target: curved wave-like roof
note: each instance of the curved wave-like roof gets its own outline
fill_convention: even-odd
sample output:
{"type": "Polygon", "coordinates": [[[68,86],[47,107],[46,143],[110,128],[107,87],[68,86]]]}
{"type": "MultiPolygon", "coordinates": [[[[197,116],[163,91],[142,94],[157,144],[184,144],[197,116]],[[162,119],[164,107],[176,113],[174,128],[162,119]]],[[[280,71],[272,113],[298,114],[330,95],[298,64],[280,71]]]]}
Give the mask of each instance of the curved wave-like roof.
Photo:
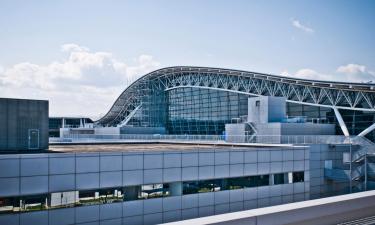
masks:
{"type": "Polygon", "coordinates": [[[358,83],[312,80],[302,79],[268,74],[229,69],[185,66],[177,66],[164,68],[149,73],[139,78],[124,90],[114,103],[108,112],[100,119],[96,123],[106,126],[115,126],[121,123],[135,109],[141,104],[141,97],[147,94],[144,90],[152,84],[152,87],[160,88],[166,91],[177,88],[190,87],[210,89],[234,92],[256,96],[281,96],[286,97],[287,101],[299,104],[303,104],[343,109],[369,111],[375,111],[375,84],[369,83],[358,83]]]}

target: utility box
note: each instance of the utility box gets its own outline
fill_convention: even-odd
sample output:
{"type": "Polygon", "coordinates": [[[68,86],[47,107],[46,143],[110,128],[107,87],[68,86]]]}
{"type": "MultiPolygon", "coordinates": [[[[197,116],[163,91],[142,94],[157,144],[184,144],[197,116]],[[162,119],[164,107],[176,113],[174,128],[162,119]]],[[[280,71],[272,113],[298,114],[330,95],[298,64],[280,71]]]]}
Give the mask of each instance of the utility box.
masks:
{"type": "Polygon", "coordinates": [[[27,151],[35,151],[48,149],[48,115],[49,105],[48,101],[44,100],[11,99],[5,98],[0,98],[0,152],[27,151]]]}

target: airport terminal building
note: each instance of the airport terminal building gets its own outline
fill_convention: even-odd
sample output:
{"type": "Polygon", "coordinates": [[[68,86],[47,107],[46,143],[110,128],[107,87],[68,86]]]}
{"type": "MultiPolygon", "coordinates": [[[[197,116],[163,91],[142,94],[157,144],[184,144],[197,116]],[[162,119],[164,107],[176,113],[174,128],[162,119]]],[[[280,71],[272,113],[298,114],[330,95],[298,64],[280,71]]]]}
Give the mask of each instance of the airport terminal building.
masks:
{"type": "MultiPolygon", "coordinates": [[[[60,137],[49,138],[49,146],[44,149],[32,149],[0,153],[0,224],[18,225],[35,224],[63,225],[78,224],[157,224],[279,205],[375,189],[375,146],[372,141],[374,136],[375,92],[373,84],[345,83],[305,80],[236,70],[196,67],[172,67],[158,70],[145,75],[126,88],[113,105],[107,114],[90,126],[62,127],[59,133],[60,137]]],[[[336,223],[367,216],[374,208],[368,208],[360,214],[347,213],[336,223]]],[[[44,125],[41,132],[48,133],[48,127],[44,125]]]]}
{"type": "MultiPolygon", "coordinates": [[[[357,135],[375,122],[373,84],[333,82],[297,79],[288,77],[242,71],[213,68],[191,67],[171,67],[155,71],[142,77],[125,89],[115,102],[107,114],[97,122],[103,126],[119,126],[129,125],[139,127],[160,127],[166,129],[167,134],[184,134],[219,135],[223,134],[225,124],[246,115],[248,110],[248,98],[256,96],[268,96],[285,97],[287,102],[286,115],[290,117],[303,117],[313,120],[322,120],[336,124],[336,135],[357,135]],[[335,109],[339,111],[340,116],[347,126],[344,134],[335,114],[335,109]]],[[[369,139],[373,139],[374,133],[367,133],[369,139]]]]}

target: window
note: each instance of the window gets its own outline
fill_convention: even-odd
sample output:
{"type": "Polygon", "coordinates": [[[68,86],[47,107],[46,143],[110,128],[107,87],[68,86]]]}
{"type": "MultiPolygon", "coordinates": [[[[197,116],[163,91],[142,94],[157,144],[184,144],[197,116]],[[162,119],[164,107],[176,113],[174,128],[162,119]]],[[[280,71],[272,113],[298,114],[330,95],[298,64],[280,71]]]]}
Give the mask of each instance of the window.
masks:
{"type": "Polygon", "coordinates": [[[199,183],[196,181],[192,181],[190,182],[183,182],[183,195],[189,194],[193,194],[198,193],[199,187],[199,183]]]}
{"type": "Polygon", "coordinates": [[[247,179],[243,177],[238,177],[240,178],[229,178],[227,182],[228,182],[227,187],[228,185],[227,189],[231,190],[236,189],[240,189],[246,186],[246,184],[248,181],[247,179]]]}
{"type": "Polygon", "coordinates": [[[71,207],[87,205],[95,205],[126,201],[130,201],[142,199],[158,198],[170,196],[178,196],[192,194],[247,188],[300,182],[304,182],[304,171],[295,172],[261,175],[242,177],[229,178],[205,180],[166,183],[130,186],[115,188],[107,188],[92,190],[58,192],[27,196],[0,198],[0,213],[6,213],[24,211],[36,211],[67,207],[71,207]]]}
{"type": "Polygon", "coordinates": [[[127,201],[137,200],[141,194],[141,186],[126,186],[128,187],[124,187],[123,190],[125,197],[124,195],[124,200],[127,201]]]}
{"type": "Polygon", "coordinates": [[[246,180],[245,186],[243,187],[249,187],[247,188],[253,187],[257,187],[257,179],[256,177],[258,176],[253,176],[245,178],[246,180]]]}
{"type": "Polygon", "coordinates": [[[260,105],[260,100],[256,100],[255,105],[257,107],[261,106],[260,105]]]}
{"type": "Polygon", "coordinates": [[[304,182],[304,172],[293,172],[293,183],[302,182],[304,182]]]}
{"type": "Polygon", "coordinates": [[[120,189],[114,188],[110,188],[112,189],[104,189],[99,190],[99,198],[102,204],[103,203],[111,203],[116,202],[123,201],[123,194],[121,189],[119,188],[120,189]]]}
{"type": "Polygon", "coordinates": [[[139,198],[140,199],[156,198],[166,196],[169,194],[169,193],[165,190],[169,188],[168,184],[152,184],[148,185],[142,185],[141,192],[139,198]]]}
{"type": "Polygon", "coordinates": [[[20,202],[18,198],[14,198],[10,197],[11,198],[0,198],[0,214],[3,213],[18,212],[20,209],[19,204],[20,202]]]}
{"type": "Polygon", "coordinates": [[[100,204],[99,193],[100,192],[94,191],[79,191],[77,204],[80,205],[91,205],[100,204]]]}
{"type": "Polygon", "coordinates": [[[201,193],[217,191],[220,191],[221,189],[221,184],[216,180],[208,180],[204,181],[199,181],[199,187],[198,192],[201,193]]]}
{"type": "Polygon", "coordinates": [[[36,196],[29,196],[25,197],[20,201],[20,205],[21,211],[33,211],[44,210],[48,208],[47,205],[48,200],[46,195],[40,195],[36,196]]]}
{"type": "Polygon", "coordinates": [[[274,180],[273,181],[274,185],[284,184],[287,183],[288,177],[288,173],[282,173],[278,174],[274,174],[273,176],[274,180]]]}
{"type": "Polygon", "coordinates": [[[68,207],[74,206],[75,203],[79,201],[78,192],[79,191],[72,191],[70,192],[63,192],[51,193],[49,197],[50,197],[49,205],[51,208],[68,207]]]}
{"type": "Polygon", "coordinates": [[[257,181],[257,186],[266,186],[270,184],[269,181],[269,175],[261,175],[256,177],[257,181]]]}

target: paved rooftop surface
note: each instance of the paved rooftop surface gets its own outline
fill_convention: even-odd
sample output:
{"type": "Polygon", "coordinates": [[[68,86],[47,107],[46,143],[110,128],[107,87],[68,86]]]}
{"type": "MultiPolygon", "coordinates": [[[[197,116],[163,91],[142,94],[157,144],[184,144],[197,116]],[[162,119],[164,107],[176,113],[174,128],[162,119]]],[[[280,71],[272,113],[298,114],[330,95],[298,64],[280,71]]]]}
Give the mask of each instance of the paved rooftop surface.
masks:
{"type": "Polygon", "coordinates": [[[209,150],[227,150],[228,148],[242,150],[249,150],[263,148],[297,148],[302,147],[286,144],[268,144],[226,143],[194,142],[163,142],[159,141],[149,142],[140,142],[132,141],[134,142],[120,143],[104,143],[106,142],[98,143],[58,143],[50,144],[49,151],[58,152],[139,152],[146,151],[144,152],[161,151],[186,151],[209,150]]]}

